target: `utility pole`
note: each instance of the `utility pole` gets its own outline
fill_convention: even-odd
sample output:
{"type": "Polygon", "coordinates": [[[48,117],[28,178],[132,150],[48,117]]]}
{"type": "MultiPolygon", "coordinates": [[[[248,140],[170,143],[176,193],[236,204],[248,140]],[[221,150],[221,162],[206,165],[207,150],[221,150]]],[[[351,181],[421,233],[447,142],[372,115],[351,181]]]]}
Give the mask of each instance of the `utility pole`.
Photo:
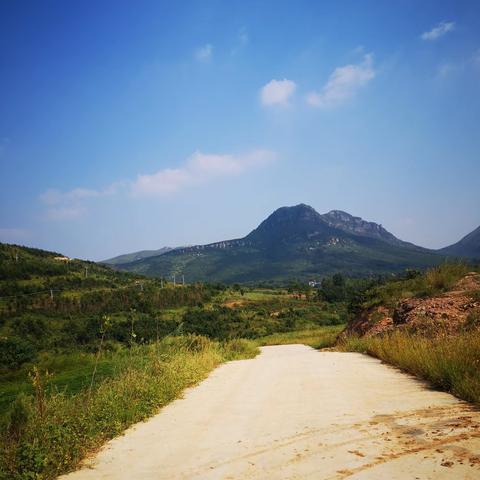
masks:
{"type": "Polygon", "coordinates": [[[185,284],[185,281],[183,273],[182,275],[182,286],[186,285],[185,284]]]}

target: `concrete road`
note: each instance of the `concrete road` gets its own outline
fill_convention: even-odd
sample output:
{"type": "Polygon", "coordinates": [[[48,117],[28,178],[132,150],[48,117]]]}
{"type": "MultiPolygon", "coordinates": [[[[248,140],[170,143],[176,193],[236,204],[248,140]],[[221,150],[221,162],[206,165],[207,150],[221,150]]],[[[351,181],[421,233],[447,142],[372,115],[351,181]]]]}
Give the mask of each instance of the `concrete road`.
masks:
{"type": "Polygon", "coordinates": [[[206,380],[146,422],[135,425],[122,436],[111,441],[79,471],[64,477],[69,480],[128,479],[264,480],[281,479],[376,479],[380,480],[436,479],[480,479],[480,412],[448,394],[431,390],[422,383],[370,357],[353,353],[319,352],[302,345],[263,347],[257,359],[226,363],[215,370],[206,380]]]}

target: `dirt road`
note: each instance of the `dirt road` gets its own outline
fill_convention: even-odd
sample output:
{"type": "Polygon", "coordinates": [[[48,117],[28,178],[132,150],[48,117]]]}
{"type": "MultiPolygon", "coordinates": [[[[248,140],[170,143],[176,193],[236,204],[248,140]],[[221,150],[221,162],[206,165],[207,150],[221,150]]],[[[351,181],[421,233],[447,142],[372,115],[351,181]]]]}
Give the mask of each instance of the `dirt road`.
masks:
{"type": "Polygon", "coordinates": [[[244,480],[249,479],[386,479],[390,480],[427,479],[480,479],[480,412],[444,393],[433,391],[414,379],[369,357],[353,353],[319,352],[302,345],[265,347],[256,359],[228,363],[215,370],[208,379],[162,410],[157,416],[128,430],[126,434],[108,443],[84,469],[64,477],[69,480],[128,479],[244,480]]]}

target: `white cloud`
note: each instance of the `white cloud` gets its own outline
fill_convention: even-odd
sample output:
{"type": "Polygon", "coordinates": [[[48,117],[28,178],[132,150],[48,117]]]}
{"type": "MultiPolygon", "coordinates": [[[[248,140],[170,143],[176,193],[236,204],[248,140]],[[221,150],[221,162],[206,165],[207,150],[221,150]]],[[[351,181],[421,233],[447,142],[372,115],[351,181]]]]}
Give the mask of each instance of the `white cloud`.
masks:
{"type": "Polygon", "coordinates": [[[306,98],[307,102],[312,106],[322,108],[330,108],[338,106],[344,103],[356,94],[359,89],[363,87],[375,77],[376,73],[373,67],[373,58],[372,54],[366,54],[362,63],[358,64],[351,64],[341,67],[336,68],[320,92],[310,92],[306,98]]]}
{"type": "Polygon", "coordinates": [[[273,79],[261,88],[260,97],[262,104],[266,106],[277,105],[287,105],[290,97],[292,96],[296,89],[296,85],[294,81],[288,80],[287,79],[279,80],[273,79]]]}
{"type": "Polygon", "coordinates": [[[139,175],[133,184],[131,190],[134,195],[168,195],[194,185],[204,183],[216,177],[238,175],[249,169],[263,166],[271,162],[276,157],[273,152],[266,150],[256,150],[244,155],[220,154],[204,154],[198,151],[191,155],[182,167],[173,169],[164,169],[152,174],[139,175]]]}
{"type": "Polygon", "coordinates": [[[89,199],[112,195],[116,193],[124,184],[120,182],[111,184],[111,185],[101,190],[96,190],[84,188],[75,188],[69,191],[63,192],[56,189],[49,189],[40,195],[40,200],[47,206],[46,217],[51,220],[64,220],[77,218],[83,216],[87,211],[86,203],[89,199]]]}
{"type": "Polygon", "coordinates": [[[442,21],[428,32],[424,32],[421,36],[422,40],[433,41],[443,36],[447,33],[455,29],[455,22],[448,22],[442,21]]]}
{"type": "Polygon", "coordinates": [[[76,188],[64,192],[54,189],[49,189],[40,195],[40,200],[46,205],[45,219],[57,221],[76,219],[86,214],[93,200],[112,195],[130,193],[134,196],[167,196],[192,186],[205,183],[220,177],[237,176],[251,169],[262,167],[272,162],[276,156],[273,151],[258,149],[241,155],[227,154],[205,154],[199,151],[195,152],[179,167],[162,169],[152,174],[140,174],[134,181],[114,183],[107,187],[99,190],[84,188],[76,188]]]}
{"type": "Polygon", "coordinates": [[[40,199],[47,205],[56,205],[67,202],[72,202],[88,198],[97,197],[102,194],[98,191],[82,188],[76,188],[70,191],[64,192],[54,189],[50,189],[40,195],[40,199]]]}
{"type": "Polygon", "coordinates": [[[213,46],[210,44],[205,44],[197,49],[195,52],[195,57],[198,61],[202,62],[206,62],[210,60],[213,54],[213,46]]]}
{"type": "Polygon", "coordinates": [[[52,207],[47,209],[46,215],[49,220],[59,220],[57,221],[75,219],[83,216],[87,212],[87,208],[82,205],[77,205],[75,206],[66,206],[52,207]]]}

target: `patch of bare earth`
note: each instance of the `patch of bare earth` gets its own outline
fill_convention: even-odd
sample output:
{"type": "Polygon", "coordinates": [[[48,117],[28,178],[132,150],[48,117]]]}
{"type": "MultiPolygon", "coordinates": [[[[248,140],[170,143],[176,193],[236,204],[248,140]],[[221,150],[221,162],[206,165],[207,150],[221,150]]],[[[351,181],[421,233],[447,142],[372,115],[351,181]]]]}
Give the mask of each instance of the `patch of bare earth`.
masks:
{"type": "Polygon", "coordinates": [[[480,291],[480,274],[473,272],[466,275],[448,292],[430,298],[408,298],[400,301],[392,311],[384,306],[380,306],[364,312],[359,318],[350,324],[347,333],[355,333],[360,335],[371,336],[399,329],[406,329],[412,332],[424,332],[433,335],[437,333],[448,334],[456,333],[465,327],[470,314],[476,312],[480,313],[480,299],[473,293],[480,291]]]}

